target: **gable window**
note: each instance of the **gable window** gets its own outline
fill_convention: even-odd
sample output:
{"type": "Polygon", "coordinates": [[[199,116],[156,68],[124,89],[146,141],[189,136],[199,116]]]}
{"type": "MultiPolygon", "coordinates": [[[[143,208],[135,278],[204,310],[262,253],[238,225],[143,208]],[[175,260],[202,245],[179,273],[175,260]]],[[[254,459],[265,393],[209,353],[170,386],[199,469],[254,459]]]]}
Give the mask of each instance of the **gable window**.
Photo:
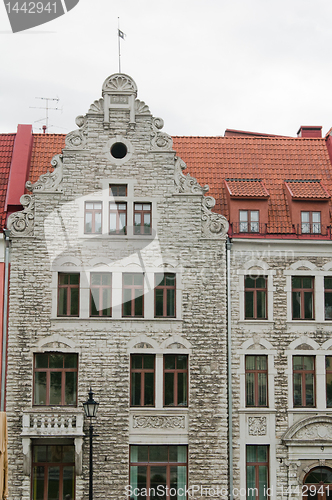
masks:
{"type": "Polygon", "coordinates": [[[241,210],[239,211],[240,223],[240,232],[259,232],[259,211],[253,210],[255,211],[245,210],[241,210]]]}
{"type": "Polygon", "coordinates": [[[155,356],[148,354],[133,354],[131,357],[131,406],[154,406],[155,396],[154,398],[155,370],[155,356]]]}
{"type": "Polygon", "coordinates": [[[110,196],[117,197],[126,197],[127,195],[127,185],[125,184],[110,184],[109,187],[109,192],[110,196]]]}
{"type": "Polygon", "coordinates": [[[267,278],[263,276],[251,277],[253,276],[245,276],[245,319],[267,319],[267,278]]]}
{"type": "Polygon", "coordinates": [[[174,273],[159,273],[155,275],[155,317],[175,317],[175,308],[176,286],[176,277],[174,273]]]}
{"type": "Polygon", "coordinates": [[[302,211],[301,214],[301,232],[304,234],[312,233],[313,234],[320,234],[321,232],[321,212],[306,211],[302,211]]]}
{"type": "Polygon", "coordinates": [[[80,277],[79,273],[59,273],[58,278],[58,316],[79,316],[79,287],[80,277]]]}
{"type": "Polygon", "coordinates": [[[123,273],[123,317],[143,317],[143,309],[144,275],[141,273],[123,273]]]}
{"type": "Polygon", "coordinates": [[[32,472],[32,498],[35,500],[48,500],[52,499],[63,500],[71,500],[75,498],[75,450],[74,446],[53,445],[39,445],[33,447],[32,472]]]}
{"type": "Polygon", "coordinates": [[[76,354],[48,353],[39,353],[34,355],[34,405],[57,405],[55,406],[77,405],[77,382],[78,358],[76,354]]]}
{"type": "Polygon", "coordinates": [[[134,202],[134,234],[147,235],[151,234],[152,211],[152,207],[151,203],[138,203],[134,202]]]}
{"type": "Polygon", "coordinates": [[[164,406],[187,406],[188,404],[187,400],[188,384],[188,355],[164,355],[164,406]]]}
{"type": "Polygon", "coordinates": [[[297,356],[297,355],[293,357],[293,399],[294,407],[315,407],[315,356],[297,356]]]}
{"type": "Polygon", "coordinates": [[[112,277],[111,273],[90,273],[90,316],[106,316],[110,317],[112,314],[111,304],[112,290],[112,277]]]}
{"type": "Polygon", "coordinates": [[[127,203],[123,202],[118,202],[114,203],[110,202],[109,207],[109,234],[118,235],[123,235],[127,234],[127,203]]]}
{"type": "Polygon", "coordinates": [[[314,319],[314,277],[304,277],[292,276],[292,319],[314,319]]]}
{"type": "Polygon", "coordinates": [[[187,474],[187,446],[183,445],[130,445],[130,497],[140,500],[146,499],[147,500],[185,500],[186,496],[187,474]]]}
{"type": "Polygon", "coordinates": [[[245,358],[245,373],[246,395],[246,407],[268,407],[267,390],[267,378],[268,374],[267,367],[267,356],[263,355],[247,355],[245,358]]]}
{"type": "Polygon", "coordinates": [[[332,408],[332,356],[326,356],[325,360],[326,368],[326,404],[327,408],[332,408]]]}
{"type": "Polygon", "coordinates": [[[331,320],[332,318],[332,277],[324,277],[324,304],[325,316],[325,320],[331,320]]]}
{"type": "Polygon", "coordinates": [[[265,445],[246,445],[246,474],[247,500],[266,500],[268,497],[267,492],[268,486],[269,464],[269,447],[265,445]]]}
{"type": "Polygon", "coordinates": [[[102,202],[85,202],[85,234],[102,234],[102,202]]]}

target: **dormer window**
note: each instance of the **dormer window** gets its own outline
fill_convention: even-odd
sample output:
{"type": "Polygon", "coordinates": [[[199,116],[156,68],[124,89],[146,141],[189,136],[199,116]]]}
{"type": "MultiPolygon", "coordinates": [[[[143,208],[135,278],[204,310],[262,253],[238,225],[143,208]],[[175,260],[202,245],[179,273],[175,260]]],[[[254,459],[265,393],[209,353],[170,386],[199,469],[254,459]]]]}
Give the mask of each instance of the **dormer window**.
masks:
{"type": "Polygon", "coordinates": [[[240,227],[240,232],[259,232],[259,211],[255,210],[240,210],[239,212],[240,221],[239,229],[240,227]]]}
{"type": "Polygon", "coordinates": [[[301,214],[301,230],[302,234],[320,234],[321,232],[321,214],[320,212],[308,211],[302,211],[301,214]]]}

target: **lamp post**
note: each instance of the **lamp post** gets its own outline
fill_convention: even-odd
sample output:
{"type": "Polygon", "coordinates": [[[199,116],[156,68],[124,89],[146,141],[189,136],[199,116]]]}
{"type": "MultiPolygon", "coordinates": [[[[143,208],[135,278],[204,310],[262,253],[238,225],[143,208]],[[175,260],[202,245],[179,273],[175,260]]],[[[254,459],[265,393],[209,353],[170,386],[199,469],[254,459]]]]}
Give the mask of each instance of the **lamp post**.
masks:
{"type": "Polygon", "coordinates": [[[99,403],[95,402],[93,398],[93,394],[91,386],[89,392],[89,397],[87,401],[83,403],[84,410],[85,416],[90,418],[89,434],[90,440],[89,468],[89,500],[93,500],[93,431],[92,418],[96,417],[97,412],[99,403]]]}

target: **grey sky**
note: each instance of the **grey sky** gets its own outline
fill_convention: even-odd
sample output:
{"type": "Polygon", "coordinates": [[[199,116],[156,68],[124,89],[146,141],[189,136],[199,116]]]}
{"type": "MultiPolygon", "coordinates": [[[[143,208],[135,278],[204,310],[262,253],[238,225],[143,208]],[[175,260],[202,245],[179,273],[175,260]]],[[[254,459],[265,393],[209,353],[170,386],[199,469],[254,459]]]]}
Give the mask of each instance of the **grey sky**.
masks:
{"type": "Polygon", "coordinates": [[[43,122],[33,123],[44,117],[44,111],[29,108],[44,105],[34,97],[59,97],[63,112],[50,112],[50,132],[66,133],[76,128],[75,116],[86,113],[93,100],[101,98],[101,86],[106,77],[118,71],[118,56],[117,23],[120,16],[120,28],[128,37],[121,43],[122,59],[122,71],[133,77],[138,86],[138,97],[149,105],[151,112],[165,120],[164,131],[173,135],[223,135],[225,128],[233,128],[295,136],[300,125],[322,125],[325,134],[332,125],[332,116],[329,92],[332,79],[331,51],[332,41],[332,1],[326,0],[206,0],[80,0],[79,4],[65,15],[43,26],[12,35],[4,4],[0,4],[0,132],[15,132],[18,123],[32,123],[36,133],[43,122]]]}

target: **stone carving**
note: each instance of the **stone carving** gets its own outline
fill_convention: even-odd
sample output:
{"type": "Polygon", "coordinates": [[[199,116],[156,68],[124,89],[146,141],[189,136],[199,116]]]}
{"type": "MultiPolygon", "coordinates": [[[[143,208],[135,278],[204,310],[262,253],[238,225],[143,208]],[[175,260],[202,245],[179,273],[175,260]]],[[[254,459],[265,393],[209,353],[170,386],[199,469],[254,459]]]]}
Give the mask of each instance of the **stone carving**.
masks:
{"type": "Polygon", "coordinates": [[[22,211],[11,214],[8,219],[8,228],[13,236],[28,236],[33,233],[34,223],[34,198],[31,196],[26,194],[21,196],[20,201],[23,207],[24,207],[22,211]]]}
{"type": "Polygon", "coordinates": [[[214,198],[209,196],[210,197],[203,197],[202,202],[202,236],[208,238],[214,238],[225,237],[227,233],[229,225],[226,218],[220,214],[215,213],[211,212],[211,208],[216,204],[214,198]]]}
{"type": "Polygon", "coordinates": [[[61,154],[59,155],[55,155],[51,161],[51,164],[54,168],[53,172],[47,172],[46,174],[42,174],[37,181],[33,185],[30,181],[26,182],[26,187],[29,191],[36,192],[42,192],[40,191],[49,192],[55,192],[59,191],[59,185],[61,184],[63,175],[63,160],[62,162],[63,155],[61,154]]]}
{"type": "Polygon", "coordinates": [[[104,110],[104,99],[102,98],[98,99],[100,100],[95,100],[91,105],[88,112],[89,113],[99,114],[103,114],[104,110]]]}
{"type": "Polygon", "coordinates": [[[164,122],[162,118],[154,117],[153,120],[153,125],[156,129],[161,130],[163,128],[164,124],[164,122]]]}
{"type": "Polygon", "coordinates": [[[107,78],[104,83],[102,88],[103,92],[108,93],[128,93],[137,95],[137,87],[133,79],[127,75],[123,74],[114,74],[107,78]]]}
{"type": "Polygon", "coordinates": [[[320,459],[319,462],[320,467],[321,466],[325,466],[326,464],[326,460],[324,459],[320,459]]]}
{"type": "Polygon", "coordinates": [[[167,346],[167,349],[186,349],[186,347],[180,343],[176,342],[167,346]]]}
{"type": "Polygon", "coordinates": [[[185,416],[147,416],[133,415],[133,428],[145,428],[168,429],[172,429],[176,428],[183,429],[185,428],[185,416]]]}
{"type": "Polygon", "coordinates": [[[295,423],[284,435],[283,440],[287,445],[301,441],[307,441],[311,443],[316,442],[320,443],[325,441],[330,443],[332,439],[332,416],[325,415],[321,416],[316,416],[305,419],[295,423]]]}
{"type": "Polygon", "coordinates": [[[75,121],[76,125],[80,128],[84,126],[86,123],[86,117],[82,115],[80,115],[76,117],[75,121]]]}
{"type": "Polygon", "coordinates": [[[86,144],[86,140],[87,132],[79,130],[77,130],[67,134],[65,141],[66,147],[69,149],[83,149],[86,144]]]}
{"type": "Polygon", "coordinates": [[[184,175],[182,171],[188,167],[183,160],[179,157],[175,157],[175,183],[178,189],[178,192],[182,194],[193,194],[204,195],[209,189],[208,184],[202,187],[195,178],[190,176],[190,174],[184,175]]]}
{"type": "Polygon", "coordinates": [[[141,101],[137,99],[135,101],[135,111],[136,115],[149,114],[150,114],[150,112],[149,108],[145,103],[144,101],[141,101]]]}
{"type": "Polygon", "coordinates": [[[145,342],[141,342],[141,343],[136,344],[134,347],[138,349],[147,348],[152,348],[152,344],[151,346],[150,344],[145,342]]]}
{"type": "Polygon", "coordinates": [[[266,435],[267,431],[267,420],[265,416],[260,416],[262,417],[248,417],[248,431],[249,435],[258,436],[266,435]]]}
{"type": "Polygon", "coordinates": [[[332,427],[329,425],[319,424],[321,425],[310,425],[303,428],[299,431],[298,431],[296,435],[296,439],[316,440],[327,439],[331,440],[332,438],[332,427]]]}
{"type": "Polygon", "coordinates": [[[151,143],[152,149],[163,150],[167,151],[172,150],[173,142],[172,137],[167,134],[163,132],[158,132],[164,127],[164,121],[160,118],[153,118],[152,123],[152,127],[153,131],[151,135],[151,143]]]}

